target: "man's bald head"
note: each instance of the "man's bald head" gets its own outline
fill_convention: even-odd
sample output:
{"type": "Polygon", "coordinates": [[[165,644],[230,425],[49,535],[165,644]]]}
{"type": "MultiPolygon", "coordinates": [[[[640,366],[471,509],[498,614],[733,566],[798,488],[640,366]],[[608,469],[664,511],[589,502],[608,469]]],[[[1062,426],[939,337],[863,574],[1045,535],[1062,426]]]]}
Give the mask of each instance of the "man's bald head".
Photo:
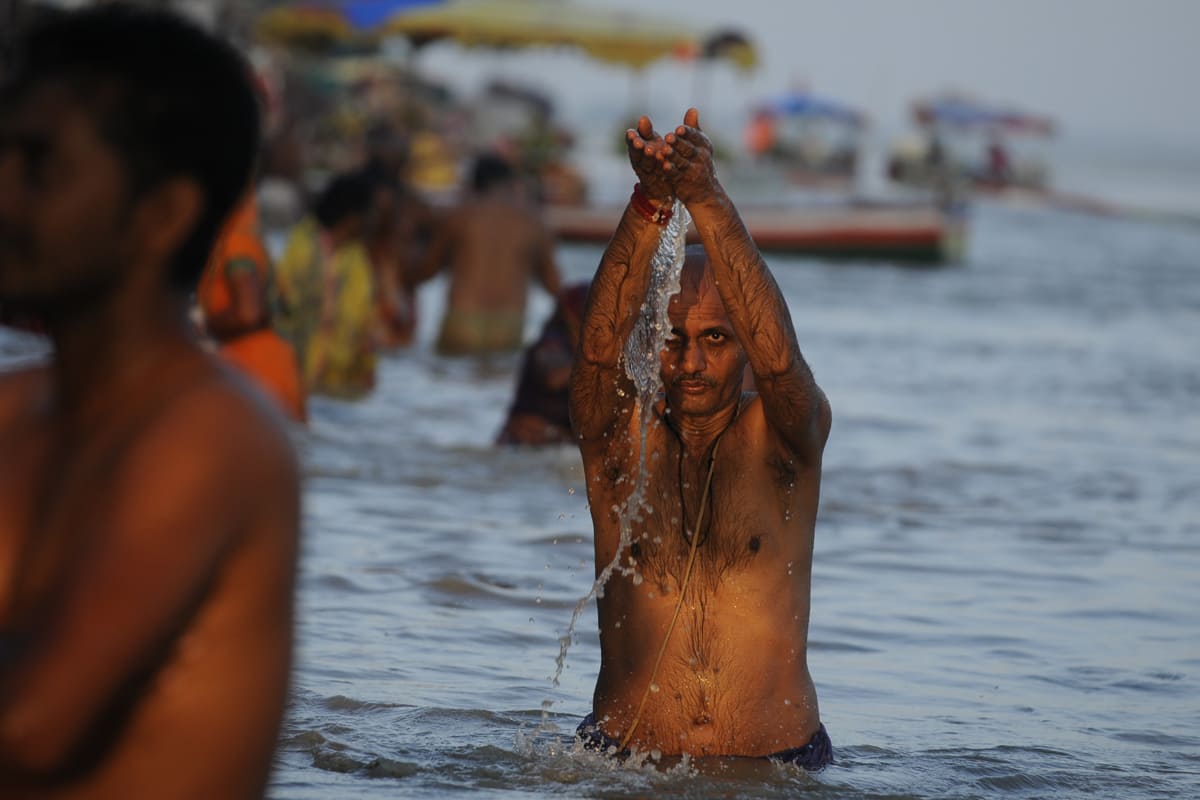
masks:
{"type": "Polygon", "coordinates": [[[707,253],[701,245],[689,245],[685,251],[685,256],[680,275],[680,291],[670,297],[668,310],[673,327],[682,327],[685,319],[696,316],[718,323],[732,332],[732,328],[722,299],[720,295],[707,253]]]}
{"type": "Polygon", "coordinates": [[[680,276],[680,293],[691,298],[697,297],[703,290],[716,289],[714,283],[707,254],[702,245],[694,244],[686,246],[685,257],[680,276]]]}

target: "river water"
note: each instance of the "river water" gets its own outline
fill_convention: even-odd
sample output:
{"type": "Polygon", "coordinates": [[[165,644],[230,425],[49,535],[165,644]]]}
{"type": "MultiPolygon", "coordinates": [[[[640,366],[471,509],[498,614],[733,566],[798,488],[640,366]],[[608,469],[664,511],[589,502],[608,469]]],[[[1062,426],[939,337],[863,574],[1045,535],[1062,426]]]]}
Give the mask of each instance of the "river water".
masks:
{"type": "MultiPolygon", "coordinates": [[[[570,733],[588,709],[599,656],[593,607],[581,616],[557,687],[550,680],[572,609],[592,583],[590,524],[578,456],[571,448],[521,452],[490,447],[510,397],[516,359],[444,360],[430,351],[445,284],[424,289],[422,335],[415,349],[383,359],[377,392],[359,404],[315,400],[310,431],[296,434],[306,467],[306,524],[298,599],[298,647],[292,699],[270,794],[272,798],[514,797],[1113,798],[1200,797],[1200,228],[990,207],[975,208],[967,263],[937,270],[773,257],[769,261],[790,304],[803,350],[834,408],[814,559],[810,664],[839,763],[816,776],[748,759],[621,766],[572,749],[570,733]]],[[[562,247],[559,257],[569,277],[588,278],[600,259],[597,247],[562,247]]],[[[546,298],[534,294],[529,333],[550,309],[546,298]]]]}

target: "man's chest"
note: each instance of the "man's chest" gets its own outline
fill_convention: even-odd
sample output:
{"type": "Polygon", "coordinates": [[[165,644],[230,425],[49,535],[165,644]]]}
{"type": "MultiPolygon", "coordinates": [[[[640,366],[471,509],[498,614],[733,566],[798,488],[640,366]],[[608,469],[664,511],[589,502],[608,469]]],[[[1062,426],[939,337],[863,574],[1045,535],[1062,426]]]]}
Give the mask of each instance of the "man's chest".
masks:
{"type": "Polygon", "coordinates": [[[101,499],[112,490],[113,464],[90,437],[69,447],[47,425],[32,423],[0,432],[0,625],[29,603],[36,603],[48,587],[83,554],[84,534],[93,527],[103,505],[101,499]]]}
{"type": "Polygon", "coordinates": [[[660,585],[664,593],[681,581],[694,545],[693,571],[698,580],[714,585],[737,574],[751,572],[759,566],[782,557],[795,537],[788,480],[781,480],[765,459],[731,448],[699,463],[690,462],[679,450],[668,445],[658,450],[648,449],[644,462],[615,468],[596,476],[591,499],[594,508],[605,509],[603,525],[598,524],[597,533],[612,540],[613,550],[620,549],[620,565],[660,585]]]}

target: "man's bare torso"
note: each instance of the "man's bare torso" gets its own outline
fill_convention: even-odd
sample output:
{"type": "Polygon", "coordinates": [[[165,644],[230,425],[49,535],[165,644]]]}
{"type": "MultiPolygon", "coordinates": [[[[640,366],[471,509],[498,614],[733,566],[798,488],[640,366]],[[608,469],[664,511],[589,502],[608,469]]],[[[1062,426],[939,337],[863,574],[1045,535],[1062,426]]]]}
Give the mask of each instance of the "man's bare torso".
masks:
{"type": "MultiPolygon", "coordinates": [[[[718,443],[693,566],[679,615],[631,744],[667,753],[765,755],[806,744],[820,725],[816,698],[806,661],[813,531],[819,490],[819,466],[807,469],[772,441],[756,396],[745,396],[742,411],[718,443]]],[[[684,531],[695,527],[709,468],[705,453],[687,457],[677,436],[656,417],[648,436],[646,507],[632,529],[632,543],[621,551],[620,565],[599,599],[602,663],[594,700],[595,716],[606,734],[621,739],[633,721],[678,600],[691,544],[684,531]]],[[[638,452],[614,442],[602,458],[585,459],[590,504],[596,532],[597,573],[614,559],[620,534],[620,516],[612,507],[621,507],[638,479],[638,452]]],[[[630,426],[631,442],[641,438],[636,422],[630,426]]]]}
{"type": "MultiPolygon", "coordinates": [[[[253,499],[238,498],[231,482],[228,502],[248,502],[247,527],[229,534],[227,546],[180,615],[167,628],[154,655],[104,703],[110,705],[70,760],[68,771],[31,782],[25,792],[12,785],[13,797],[128,797],[133,786],[159,797],[254,797],[262,791],[284,701],[290,658],[291,571],[294,567],[295,519],[266,520],[253,499]]],[[[146,564],[128,542],[117,543],[106,534],[106,516],[126,514],[132,488],[145,479],[139,449],[188,412],[158,409],[139,419],[99,417],[95,426],[72,437],[48,424],[45,409],[53,394],[47,369],[0,375],[0,631],[31,631],[63,652],[81,652],[104,645],[79,644],[80,622],[96,638],[116,633],[123,622],[109,611],[106,598],[122,604],[119,588],[98,597],[90,621],[72,615],[74,622],[62,624],[55,609],[79,604],[73,592],[90,585],[86,576],[102,569],[131,592],[144,584],[146,564]],[[56,630],[70,630],[76,643],[69,649],[53,643],[56,630]]],[[[269,427],[249,413],[219,372],[206,373],[205,367],[161,393],[170,408],[210,409],[229,418],[228,431],[268,451],[273,433],[246,426],[269,427]]],[[[211,434],[193,417],[184,429],[195,427],[194,438],[173,435],[182,461],[211,434]]],[[[286,508],[287,489],[262,482],[267,507],[286,508]]],[[[107,669],[96,662],[67,664],[51,661],[54,671],[107,669]]],[[[144,595],[140,601],[151,608],[159,598],[144,595]]],[[[149,514],[155,497],[140,498],[149,514]]],[[[147,410],[131,397],[131,409],[147,410]]],[[[170,471],[181,462],[157,466],[170,471]]]]}
{"type": "Polygon", "coordinates": [[[529,284],[547,243],[544,229],[532,211],[502,198],[485,198],[471,203],[458,211],[458,236],[450,269],[449,308],[463,312],[507,313],[524,314],[529,284]]]}

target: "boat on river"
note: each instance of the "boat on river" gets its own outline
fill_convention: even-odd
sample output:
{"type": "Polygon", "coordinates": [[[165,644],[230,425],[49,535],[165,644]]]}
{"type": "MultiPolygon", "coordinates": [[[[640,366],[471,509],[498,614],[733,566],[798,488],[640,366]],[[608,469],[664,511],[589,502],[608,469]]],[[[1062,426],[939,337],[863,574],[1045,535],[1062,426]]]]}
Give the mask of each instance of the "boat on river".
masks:
{"type": "Polygon", "coordinates": [[[851,191],[855,184],[858,157],[867,125],[866,114],[847,103],[800,88],[756,103],[743,132],[743,147],[748,160],[729,165],[736,171],[767,171],[784,175],[791,185],[824,191],[851,191]]]}
{"type": "MultiPolygon", "coordinates": [[[[761,251],[824,258],[914,262],[934,265],[957,262],[963,257],[967,228],[965,208],[921,202],[861,202],[850,200],[843,203],[806,205],[802,204],[739,205],[740,215],[761,251]]],[[[619,222],[624,206],[569,205],[550,205],[545,208],[545,219],[560,241],[604,244],[608,241],[619,222]]],[[[689,241],[699,241],[694,227],[689,232],[689,241]]]]}
{"type": "Polygon", "coordinates": [[[1007,106],[983,103],[968,95],[952,92],[914,101],[911,112],[918,133],[904,136],[892,145],[887,164],[888,177],[899,184],[927,188],[951,183],[974,194],[1002,196],[1014,190],[1027,194],[1050,191],[1050,169],[1045,157],[1037,152],[1037,144],[1051,141],[1058,127],[1050,117],[1007,106]]]}

